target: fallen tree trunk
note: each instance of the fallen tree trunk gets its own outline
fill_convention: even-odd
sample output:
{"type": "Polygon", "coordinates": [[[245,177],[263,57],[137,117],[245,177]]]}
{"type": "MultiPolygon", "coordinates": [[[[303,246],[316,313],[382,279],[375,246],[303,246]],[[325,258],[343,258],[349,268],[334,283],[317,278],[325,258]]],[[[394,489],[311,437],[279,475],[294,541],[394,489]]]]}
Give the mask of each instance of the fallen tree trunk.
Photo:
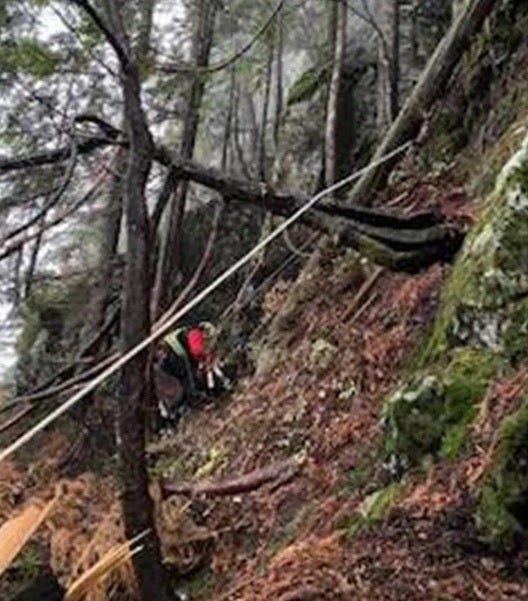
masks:
{"type": "MultiPolygon", "coordinates": [[[[461,246],[464,233],[437,215],[429,212],[409,217],[402,217],[378,210],[366,209],[359,206],[338,207],[330,204],[317,206],[302,216],[301,221],[312,228],[332,236],[339,243],[352,247],[374,262],[394,270],[416,272],[439,260],[449,261],[461,246]]],[[[276,190],[261,182],[240,179],[210,167],[206,167],[191,160],[183,160],[158,144],[154,149],[154,159],[161,164],[170,168],[178,180],[189,180],[219,192],[225,199],[247,202],[265,208],[275,214],[287,217],[311,200],[309,196],[300,191],[276,190]]],[[[58,150],[48,156],[52,157],[63,156],[63,152],[58,150]]],[[[0,171],[10,165],[0,163],[0,171]]],[[[25,161],[32,161],[30,156],[25,161]]]]}
{"type": "MultiPolygon", "coordinates": [[[[447,84],[464,51],[468,48],[474,36],[481,28],[486,18],[497,3],[497,0],[470,0],[461,15],[455,20],[447,34],[441,41],[429,61],[413,91],[374,154],[373,162],[387,154],[402,144],[416,137],[430,108],[447,84]]],[[[399,160],[398,156],[391,160],[370,169],[363,176],[356,184],[347,200],[351,204],[367,204],[371,201],[373,192],[382,188],[395,165],[399,160]]]]}
{"type": "MultiPolygon", "coordinates": [[[[411,272],[417,271],[439,260],[450,260],[460,247],[464,233],[448,223],[440,216],[430,212],[408,217],[392,215],[386,212],[356,206],[343,208],[332,205],[322,205],[302,216],[300,220],[310,227],[335,237],[339,243],[352,247],[371,260],[390,269],[411,272]]],[[[288,216],[307,203],[311,197],[299,191],[278,191],[264,184],[236,178],[225,174],[213,168],[208,168],[191,161],[184,161],[171,155],[170,151],[158,146],[156,150],[156,160],[165,165],[171,165],[181,179],[186,178],[217,191],[225,198],[251,203],[267,209],[277,215],[288,216]]]]}
{"type": "Polygon", "coordinates": [[[161,491],[166,497],[173,494],[191,496],[201,495],[218,496],[242,494],[251,492],[270,482],[274,482],[276,487],[291,480],[301,470],[302,462],[298,457],[272,464],[268,466],[231,479],[219,481],[204,481],[195,483],[183,482],[161,481],[161,491]]]}

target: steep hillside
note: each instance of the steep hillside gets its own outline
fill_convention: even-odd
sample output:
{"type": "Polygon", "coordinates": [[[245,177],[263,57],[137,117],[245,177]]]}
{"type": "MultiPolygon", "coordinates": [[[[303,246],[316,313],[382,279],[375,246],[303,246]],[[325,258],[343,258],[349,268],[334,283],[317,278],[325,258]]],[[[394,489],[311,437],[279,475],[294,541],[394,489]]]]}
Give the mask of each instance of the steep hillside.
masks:
{"type": "MultiPolygon", "coordinates": [[[[165,559],[190,599],[225,601],[405,600],[472,601],[528,598],[526,535],[528,408],[527,297],[528,157],[528,43],[523,42],[504,71],[494,74],[485,94],[475,95],[479,85],[467,75],[481,58],[477,51],[456,83],[467,83],[465,96],[456,85],[444,104],[431,115],[431,135],[414,151],[377,202],[403,214],[430,207],[468,227],[465,245],[454,265],[435,265],[413,277],[371,266],[352,252],[326,246],[324,254],[295,284],[299,292],[292,301],[291,282],[278,282],[262,303],[265,320],[290,304],[270,355],[266,337],[254,336],[250,353],[267,368],[239,382],[234,393],[212,405],[187,411],[174,433],[150,442],[148,450],[153,495],[165,559]]],[[[4,520],[30,499],[48,499],[59,493],[61,508],[17,561],[0,585],[2,598],[49,563],[65,584],[123,537],[113,444],[110,399],[100,395],[90,410],[91,429],[84,439],[77,435],[75,419],[36,440],[20,461],[0,464],[0,519],[4,520]]],[[[135,584],[131,567],[113,575],[106,588],[92,591],[89,600],[132,599],[135,584]]]]}
{"type": "MultiPolygon", "coordinates": [[[[526,530],[522,515],[527,489],[524,478],[526,423],[524,397],[528,379],[524,339],[526,320],[524,306],[525,282],[524,235],[527,159],[522,141],[526,138],[526,48],[520,48],[509,71],[488,91],[494,112],[482,111],[476,131],[487,136],[478,147],[472,134],[461,152],[460,142],[434,136],[425,151],[409,162],[387,194],[402,212],[427,205],[466,223],[476,222],[454,269],[435,266],[415,277],[402,276],[367,267],[349,255],[329,252],[307,276],[297,307],[283,324],[283,349],[273,358],[277,365],[262,376],[246,380],[234,396],[221,407],[187,416],[176,436],[151,448],[153,466],[181,493],[168,497],[164,530],[174,533],[175,564],[191,578],[182,584],[194,598],[243,599],[482,599],[523,598],[528,592],[524,569],[526,556],[519,544],[526,530]],[[428,151],[431,160],[423,172],[428,151]]],[[[286,294],[280,285],[266,299],[271,311],[283,306],[286,294]]]]}

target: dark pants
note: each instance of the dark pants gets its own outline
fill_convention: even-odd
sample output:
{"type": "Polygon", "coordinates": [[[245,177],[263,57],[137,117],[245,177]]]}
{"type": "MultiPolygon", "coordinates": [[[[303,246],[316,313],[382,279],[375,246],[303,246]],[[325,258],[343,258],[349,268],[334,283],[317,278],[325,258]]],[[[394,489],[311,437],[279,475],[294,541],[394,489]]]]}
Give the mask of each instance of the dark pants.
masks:
{"type": "Polygon", "coordinates": [[[177,354],[171,350],[169,350],[160,362],[160,367],[164,372],[180,381],[183,389],[183,402],[188,403],[196,395],[196,386],[194,376],[194,367],[188,358],[177,354]]]}

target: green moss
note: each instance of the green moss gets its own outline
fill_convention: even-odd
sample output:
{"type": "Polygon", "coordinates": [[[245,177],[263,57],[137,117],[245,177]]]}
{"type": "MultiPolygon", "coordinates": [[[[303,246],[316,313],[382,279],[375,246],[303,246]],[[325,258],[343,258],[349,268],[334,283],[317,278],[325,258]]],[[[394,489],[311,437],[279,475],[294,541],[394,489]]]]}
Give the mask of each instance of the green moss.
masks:
{"type": "Polygon", "coordinates": [[[442,440],[441,446],[438,453],[439,457],[443,459],[453,459],[460,453],[463,448],[466,437],[468,425],[471,420],[468,418],[448,428],[442,440]]]}
{"type": "Polygon", "coordinates": [[[36,543],[32,543],[25,547],[21,553],[13,563],[11,567],[16,573],[18,582],[20,581],[28,583],[32,581],[38,576],[42,566],[42,560],[36,543]]]}
{"type": "Polygon", "coordinates": [[[319,67],[312,67],[303,72],[294,82],[288,91],[287,102],[287,106],[291,106],[298,103],[308,100],[314,95],[321,86],[327,77],[327,69],[319,67]]]}
{"type": "Polygon", "coordinates": [[[528,136],[526,135],[520,148],[507,163],[497,179],[494,191],[487,200],[479,221],[469,234],[443,293],[439,310],[432,333],[421,360],[421,365],[425,366],[437,360],[448,350],[458,345],[473,345],[520,358],[523,352],[517,333],[528,329],[528,315],[524,304],[518,304],[528,292],[528,136]],[[509,352],[508,347],[513,343],[513,352],[509,352]]]}
{"type": "Polygon", "coordinates": [[[164,476],[169,476],[173,477],[177,474],[184,472],[181,458],[169,456],[161,456],[149,469],[149,474],[154,480],[164,476]]]}
{"type": "Polygon", "coordinates": [[[496,354],[480,349],[470,348],[455,349],[451,362],[443,374],[444,392],[444,408],[443,419],[445,426],[445,431],[440,444],[439,455],[444,458],[454,458],[461,450],[466,439],[466,432],[468,426],[476,415],[478,402],[483,398],[487,390],[491,378],[501,370],[502,360],[496,354]]]}
{"type": "Polygon", "coordinates": [[[372,493],[365,498],[356,512],[350,516],[346,517],[340,527],[347,532],[348,537],[354,537],[360,533],[371,528],[388,517],[391,509],[402,497],[407,489],[408,483],[405,479],[401,481],[393,483],[372,493]]]}
{"type": "Polygon", "coordinates": [[[386,487],[372,493],[365,498],[359,509],[359,513],[367,523],[371,523],[379,521],[386,517],[390,509],[400,496],[405,486],[404,482],[398,482],[390,484],[386,487]]]}
{"type": "Polygon", "coordinates": [[[437,446],[441,438],[443,431],[441,418],[443,409],[442,386],[436,377],[430,376],[418,377],[413,381],[399,389],[389,398],[384,407],[382,421],[385,432],[384,450],[388,457],[394,457],[401,466],[415,463],[418,457],[437,446]]]}
{"type": "Polygon", "coordinates": [[[386,434],[385,439],[385,451],[387,456],[395,458],[399,464],[404,466],[417,463],[420,458],[427,454],[438,454],[451,457],[456,455],[462,444],[466,425],[473,419],[478,401],[484,396],[490,380],[500,369],[502,361],[498,355],[483,349],[468,347],[454,350],[451,354],[451,359],[445,367],[437,366],[417,375],[388,399],[384,408],[383,419],[386,434]]]}
{"type": "Polygon", "coordinates": [[[503,335],[504,345],[504,353],[507,358],[512,364],[516,364],[527,356],[528,346],[527,348],[528,326],[528,299],[523,299],[512,306],[508,321],[505,326],[503,335]]]}
{"type": "Polygon", "coordinates": [[[492,467],[481,487],[479,495],[479,505],[477,513],[477,522],[482,530],[485,540],[495,548],[502,549],[511,547],[521,536],[525,536],[528,525],[526,510],[528,503],[528,398],[518,412],[504,419],[500,427],[499,442],[492,467]]]}
{"type": "Polygon", "coordinates": [[[501,361],[497,354],[481,349],[469,347],[456,349],[453,351],[451,360],[443,373],[445,408],[450,421],[455,422],[463,418],[471,407],[484,396],[491,378],[500,369],[501,361]]]}
{"type": "Polygon", "coordinates": [[[192,574],[190,577],[181,582],[181,586],[177,587],[179,591],[184,592],[190,599],[207,599],[211,598],[213,590],[214,578],[213,570],[208,566],[205,567],[192,574]]]}

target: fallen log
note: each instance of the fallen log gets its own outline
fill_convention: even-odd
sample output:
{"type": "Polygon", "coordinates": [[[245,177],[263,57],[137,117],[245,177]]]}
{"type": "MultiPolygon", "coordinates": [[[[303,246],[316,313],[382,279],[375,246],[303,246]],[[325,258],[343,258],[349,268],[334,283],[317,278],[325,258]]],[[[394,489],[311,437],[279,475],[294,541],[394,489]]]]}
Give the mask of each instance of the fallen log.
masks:
{"type": "Polygon", "coordinates": [[[272,464],[268,466],[254,470],[246,474],[229,479],[217,481],[208,480],[197,482],[177,482],[161,479],[160,487],[164,496],[176,495],[195,496],[201,495],[214,496],[227,496],[248,493],[256,490],[266,484],[274,482],[274,487],[278,487],[288,482],[298,474],[304,462],[302,458],[295,458],[272,464]]]}
{"type": "MultiPolygon", "coordinates": [[[[353,248],[372,261],[396,271],[416,272],[437,261],[450,261],[461,245],[465,232],[439,215],[429,212],[425,212],[412,216],[398,216],[385,211],[365,208],[349,202],[345,208],[330,204],[316,206],[299,219],[311,228],[334,237],[339,243],[353,248]]],[[[189,180],[216,191],[227,201],[236,201],[248,203],[264,208],[277,215],[288,217],[307,203],[311,197],[301,191],[291,190],[278,190],[262,182],[245,180],[210,167],[204,166],[191,160],[184,160],[160,144],[154,147],[154,159],[159,163],[170,168],[179,180],[189,180]]],[[[23,162],[12,159],[0,160],[0,173],[29,166],[32,157],[26,157],[23,162]]],[[[64,160],[66,150],[55,151],[49,160],[64,160]]],[[[122,145],[127,146],[127,140],[123,138],[122,145]]]]}
{"type": "MultiPolygon", "coordinates": [[[[437,261],[450,261],[459,249],[464,238],[464,231],[438,214],[426,212],[411,216],[400,216],[383,211],[356,206],[340,207],[333,205],[320,205],[303,215],[300,220],[310,228],[327,234],[337,239],[338,243],[351,247],[374,262],[395,271],[416,272],[437,261]]],[[[180,179],[188,179],[215,190],[227,199],[250,203],[265,208],[275,214],[288,217],[309,201],[310,196],[295,190],[277,190],[264,184],[241,179],[223,173],[213,168],[204,166],[189,160],[183,161],[159,145],[155,152],[156,160],[174,169],[180,179]]]]}

